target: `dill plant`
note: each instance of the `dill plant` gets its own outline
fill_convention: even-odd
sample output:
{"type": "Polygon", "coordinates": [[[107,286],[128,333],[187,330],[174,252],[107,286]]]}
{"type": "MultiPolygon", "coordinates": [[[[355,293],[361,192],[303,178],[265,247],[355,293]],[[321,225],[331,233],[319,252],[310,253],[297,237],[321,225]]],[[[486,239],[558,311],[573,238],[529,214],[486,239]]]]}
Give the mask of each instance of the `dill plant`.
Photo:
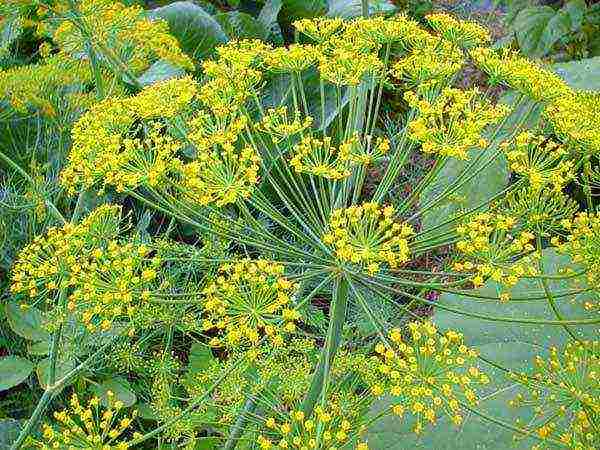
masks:
{"type": "MultiPolygon", "coordinates": [[[[194,62],[180,51],[162,23],[145,20],[139,9],[99,0],[81,7],[75,1],[49,5],[59,56],[88,69],[66,73],[49,57],[40,66],[1,73],[0,91],[17,112],[27,108],[52,118],[64,113],[25,70],[56,70],[58,86],[72,85],[74,77],[96,89],[82,92],[91,102],[65,106],[80,115],[71,130],[71,147],[59,179],[66,194],[79,197],[68,220],[49,197],[40,195],[46,208],[58,223],[34,239],[17,257],[11,273],[11,292],[24,310],[35,307],[43,312],[50,335],[49,372],[44,395],[12,447],[67,448],[151,448],[167,443],[188,448],[209,441],[217,448],[372,449],[370,427],[385,417],[395,417],[395,426],[424,436],[446,426],[461,426],[472,413],[536,442],[534,446],[585,449],[598,447],[600,421],[598,343],[581,338],[578,325],[598,326],[598,220],[592,197],[598,136],[598,96],[575,94],[558,76],[518,55],[489,48],[489,35],[478,25],[438,14],[429,17],[429,29],[403,15],[359,19],[314,18],[294,22],[299,42],[284,48],[242,39],[217,48],[215,57],[201,63],[203,77],[183,76],[142,87],[135,75],[158,56],[192,70],[194,62]],[[507,325],[540,323],[567,330],[571,340],[563,349],[552,349],[550,360],[536,359],[535,370],[519,372],[481,355],[461,329],[440,329],[423,311],[423,306],[441,309],[507,325]],[[103,413],[94,395],[83,408],[75,395],[70,402],[71,411],[48,414],[41,435],[33,435],[44,415],[55,408],[59,393],[84,371],[124,375],[134,382],[150,413],[141,418],[136,410],[116,422],[122,403],[111,390],[103,413]],[[448,199],[498,158],[507,158],[516,182],[484,202],[423,228],[423,215],[448,199]],[[433,301],[432,291],[482,297],[476,288],[492,281],[499,287],[488,303],[548,302],[555,318],[507,319],[433,301]],[[507,408],[530,407],[534,419],[509,424],[478,409],[494,367],[525,389],[507,408]],[[151,235],[135,231],[121,206],[106,204],[84,215],[81,198],[88,192],[112,195],[124,204],[146,209],[170,224],[151,235]],[[496,104],[477,89],[456,89],[454,83],[468,60],[488,74],[490,83],[502,84],[520,93],[516,106],[496,104]],[[67,331],[72,325],[105,341],[79,357],[71,370],[58,374],[67,331]],[[564,318],[557,304],[565,295],[553,293],[548,280],[574,280],[570,294],[582,294],[585,319],[564,318]],[[433,160],[408,195],[390,195],[413,154],[421,152],[433,160]],[[378,127],[385,89],[399,93],[406,109],[393,136],[378,127]],[[543,269],[543,248],[549,244],[572,259],[573,268],[549,274],[543,269]],[[466,161],[462,171],[431,199],[422,195],[452,160],[466,161]],[[543,107],[547,127],[527,130],[528,118],[513,112],[531,99],[543,107]],[[567,195],[566,187],[581,171],[588,211],[583,213],[567,195]],[[522,280],[536,280],[541,286],[536,299],[512,298],[510,290],[522,280]],[[418,261],[451,247],[453,251],[440,267],[421,266],[418,261]],[[382,171],[374,189],[366,189],[373,167],[382,171]],[[194,240],[175,239],[182,229],[193,230],[194,240]],[[268,94],[281,83],[285,88],[279,97],[268,94]],[[316,80],[316,94],[308,89],[311,77],[316,80]],[[29,95],[14,96],[16,84],[29,95]],[[88,58],[72,59],[80,51],[88,58]]],[[[7,154],[1,159],[16,171],[24,172],[7,154]]]]}

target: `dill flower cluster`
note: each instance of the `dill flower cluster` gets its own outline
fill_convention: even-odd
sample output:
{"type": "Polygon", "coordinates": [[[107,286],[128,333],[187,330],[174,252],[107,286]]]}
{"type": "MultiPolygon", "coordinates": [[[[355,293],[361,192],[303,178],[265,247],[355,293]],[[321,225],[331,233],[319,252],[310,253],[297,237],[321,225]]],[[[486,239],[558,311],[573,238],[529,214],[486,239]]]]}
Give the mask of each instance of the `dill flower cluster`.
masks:
{"type": "Polygon", "coordinates": [[[0,98],[7,99],[12,107],[17,111],[23,113],[30,107],[37,109],[47,116],[54,117],[67,106],[70,110],[82,103],[80,96],[87,94],[80,92],[68,92],[66,88],[79,84],[89,83],[91,75],[89,63],[82,59],[72,59],[63,52],[43,59],[40,63],[9,68],[0,72],[0,98]]]}
{"type": "Polygon", "coordinates": [[[329,136],[324,136],[322,140],[311,136],[305,136],[302,140],[293,147],[293,156],[290,161],[290,164],[296,172],[309,174],[334,180],[339,180],[347,177],[351,175],[350,150],[355,141],[352,139],[343,143],[337,148],[332,143],[332,138],[329,136]]]}
{"type": "Polygon", "coordinates": [[[182,51],[176,38],[169,33],[169,26],[165,21],[158,19],[153,20],[147,17],[140,6],[127,6],[119,1],[105,0],[94,0],[79,3],[75,19],[60,21],[60,25],[53,30],[52,38],[62,49],[72,54],[77,54],[86,50],[87,43],[90,37],[94,46],[101,42],[108,46],[118,57],[123,59],[137,73],[143,71],[155,60],[162,59],[176,66],[190,70],[194,70],[194,65],[190,58],[182,51]]]}
{"type": "Polygon", "coordinates": [[[276,418],[272,417],[266,418],[264,425],[267,432],[258,436],[257,443],[261,449],[321,449],[325,450],[348,449],[353,448],[363,450],[368,450],[367,444],[356,442],[358,437],[364,430],[360,423],[361,399],[359,395],[348,392],[329,394],[326,406],[317,405],[312,415],[308,418],[301,410],[292,410],[287,415],[283,414],[276,418]]]}
{"type": "Polygon", "coordinates": [[[362,54],[343,48],[333,48],[329,54],[320,58],[318,67],[321,78],[330,83],[339,86],[347,86],[356,87],[369,75],[376,77],[381,76],[383,68],[383,63],[375,53],[366,53],[362,54]]]}
{"type": "Polygon", "coordinates": [[[11,291],[16,294],[24,294],[32,300],[43,298],[54,302],[59,292],[64,290],[67,294],[64,305],[56,304],[54,312],[58,321],[66,320],[63,316],[67,311],[75,316],[90,331],[110,329],[114,320],[123,317],[133,318],[136,313],[136,304],[150,299],[156,277],[161,258],[149,257],[150,249],[144,245],[119,242],[116,238],[119,231],[120,207],[105,205],[96,209],[78,225],[67,223],[61,228],[51,228],[46,235],[38,237],[19,254],[13,269],[11,291]]]}
{"type": "Polygon", "coordinates": [[[34,448],[45,450],[58,449],[83,449],[126,450],[128,445],[124,435],[136,417],[137,411],[133,411],[131,417],[123,416],[123,402],[116,400],[113,391],[107,391],[107,398],[108,406],[104,408],[100,406],[100,398],[92,397],[85,406],[81,404],[76,394],[72,395],[69,404],[69,409],[54,412],[54,425],[43,424],[42,429],[41,441],[34,440],[31,444],[34,448]]]}
{"type": "Polygon", "coordinates": [[[600,443],[600,435],[597,428],[600,417],[600,341],[595,341],[569,342],[564,349],[551,348],[548,356],[537,356],[534,360],[535,370],[533,375],[523,374],[512,374],[512,378],[523,386],[527,393],[519,395],[508,403],[513,407],[525,407],[533,411],[533,418],[526,424],[520,422],[516,424],[532,430],[543,442],[547,439],[552,439],[560,442],[571,449],[585,450],[597,448],[600,443]]]}
{"type": "Polygon", "coordinates": [[[405,49],[411,48],[424,40],[428,39],[431,35],[420,26],[418,22],[410,18],[404,14],[398,14],[390,18],[380,17],[358,18],[346,24],[347,32],[372,41],[377,44],[386,46],[397,45],[405,49]]]}
{"type": "Polygon", "coordinates": [[[296,30],[305,35],[318,42],[323,42],[344,28],[345,24],[344,19],[337,18],[315,17],[317,18],[299,20],[294,22],[293,25],[296,30]]]}
{"type": "Polygon", "coordinates": [[[264,389],[268,394],[265,399],[259,394],[256,399],[257,406],[271,411],[279,405],[294,405],[300,403],[309,388],[314,367],[318,360],[319,352],[314,340],[306,338],[291,337],[284,346],[273,346],[271,342],[266,342],[249,349],[233,348],[228,349],[228,357],[225,361],[212,357],[207,363],[205,368],[188,376],[183,383],[189,395],[195,397],[201,397],[225,370],[228,374],[227,378],[221,382],[211,395],[214,404],[218,406],[218,416],[221,423],[232,425],[242,410],[249,391],[260,392],[264,389]],[[248,377],[246,368],[237,364],[240,360],[249,363],[256,376],[248,377]]]}
{"type": "Polygon", "coordinates": [[[243,146],[239,149],[236,145],[240,131],[239,123],[245,126],[245,120],[234,122],[230,126],[212,133],[204,133],[197,128],[190,131],[189,140],[195,144],[198,151],[196,159],[180,167],[181,174],[180,189],[185,196],[202,205],[214,204],[219,207],[234,203],[239,199],[249,198],[259,180],[259,172],[261,159],[256,149],[250,145],[243,146]]]}
{"type": "Polygon", "coordinates": [[[61,173],[61,181],[73,195],[80,187],[87,188],[98,185],[102,188],[113,186],[119,191],[134,188],[141,184],[155,186],[167,178],[167,173],[178,167],[177,151],[181,143],[164,133],[162,122],[150,123],[150,134],[143,139],[133,137],[138,130],[134,125],[139,121],[162,120],[172,118],[188,106],[197,93],[197,84],[190,77],[160,82],[146,88],[134,97],[123,99],[110,98],[96,105],[76,122],[72,131],[73,143],[66,166],[61,173]]]}
{"type": "Polygon", "coordinates": [[[409,105],[418,112],[417,118],[409,122],[408,127],[409,137],[413,140],[420,143],[422,151],[426,153],[432,153],[464,160],[468,159],[468,150],[473,147],[487,147],[487,141],[483,136],[483,132],[488,125],[496,123],[506,115],[509,111],[507,107],[502,105],[492,105],[488,102],[481,99],[481,93],[476,89],[466,91],[452,88],[446,88],[432,101],[420,97],[412,91],[405,92],[404,97],[409,105]]]}
{"type": "Polygon", "coordinates": [[[590,92],[573,92],[556,99],[546,106],[543,115],[550,123],[554,131],[561,140],[567,144],[570,150],[577,154],[600,154],[600,95],[590,92]]]}
{"type": "Polygon", "coordinates": [[[300,318],[300,314],[294,307],[294,296],[298,286],[284,276],[284,266],[267,260],[243,260],[238,262],[224,264],[220,267],[218,276],[203,291],[204,299],[203,303],[206,314],[203,324],[204,331],[213,331],[217,334],[210,340],[210,345],[217,347],[221,346],[236,347],[242,345],[256,346],[262,336],[266,336],[275,346],[284,345],[284,334],[296,331],[295,321],[300,318]]]}
{"type": "MultiPolygon", "coordinates": [[[[454,263],[454,270],[461,271],[476,272],[471,281],[476,287],[483,286],[485,278],[489,278],[508,287],[512,287],[523,277],[534,276],[538,274],[537,266],[532,259],[536,258],[538,254],[533,252],[535,248],[533,244],[535,237],[530,231],[518,231],[517,222],[515,218],[501,214],[485,212],[477,214],[464,224],[457,227],[456,231],[460,238],[456,245],[457,250],[466,257],[466,261],[454,263]],[[524,257],[514,261],[519,255],[524,257]]],[[[508,293],[501,294],[501,300],[509,300],[508,293]]]]}
{"type": "Polygon", "coordinates": [[[401,329],[392,329],[388,336],[389,344],[378,343],[376,347],[376,358],[380,360],[378,370],[382,377],[381,382],[371,386],[371,392],[378,397],[388,393],[392,400],[391,413],[400,417],[411,413],[416,419],[413,431],[417,434],[422,433],[425,422],[435,426],[440,414],[447,415],[456,426],[460,425],[463,420],[461,413],[461,402],[476,406],[478,399],[474,387],[489,384],[489,378],[476,366],[477,352],[464,344],[462,334],[451,330],[439,337],[435,324],[428,321],[408,323],[409,339],[403,338],[401,329]]]}
{"type": "Polygon", "coordinates": [[[541,135],[536,135],[529,131],[521,132],[511,143],[506,142],[502,143],[501,147],[505,153],[512,171],[527,179],[528,183],[533,191],[538,191],[547,186],[553,191],[559,193],[571,181],[575,178],[574,163],[568,159],[569,153],[565,147],[541,135]]]}
{"type": "Polygon", "coordinates": [[[530,231],[537,235],[548,236],[550,232],[562,231],[564,226],[565,220],[570,220],[577,211],[578,207],[577,202],[562,192],[549,189],[534,190],[532,187],[528,186],[512,191],[505,196],[501,203],[501,210],[506,214],[512,217],[518,217],[523,230],[530,231]]]}
{"type": "Polygon", "coordinates": [[[281,107],[268,109],[264,115],[259,127],[260,130],[269,135],[274,143],[278,143],[291,137],[301,133],[311,127],[313,121],[312,117],[306,116],[303,120],[299,111],[294,112],[293,118],[289,116],[287,107],[283,106],[281,107]]]}
{"type": "Polygon", "coordinates": [[[542,67],[526,58],[519,56],[509,50],[501,49],[497,51],[484,47],[478,47],[470,50],[470,56],[478,67],[489,75],[490,84],[503,84],[531,97],[536,101],[547,102],[560,97],[572,95],[572,91],[564,81],[553,72],[542,67]]]}
{"type": "Polygon", "coordinates": [[[292,44],[288,47],[278,47],[263,53],[263,63],[266,70],[275,73],[299,73],[307,69],[316,63],[321,54],[315,46],[308,44],[292,44]]]}
{"type": "Polygon", "coordinates": [[[463,48],[468,49],[478,46],[483,46],[487,45],[492,41],[488,30],[477,23],[472,21],[459,20],[452,16],[444,13],[432,13],[425,17],[429,25],[445,39],[463,48]]]}
{"type": "Polygon", "coordinates": [[[223,118],[237,114],[248,99],[256,95],[263,77],[260,67],[264,56],[270,50],[269,46],[258,40],[243,40],[239,41],[232,41],[227,44],[216,48],[217,56],[216,60],[205,60],[202,65],[204,72],[208,79],[203,85],[199,97],[203,105],[217,118],[223,118]]]}
{"type": "Polygon", "coordinates": [[[562,242],[557,238],[553,239],[553,244],[557,246],[557,250],[562,253],[569,255],[574,263],[582,266],[585,270],[588,282],[592,287],[596,288],[600,286],[600,215],[586,212],[580,212],[571,220],[564,220],[562,223],[568,232],[566,239],[562,242]]]}
{"type": "Polygon", "coordinates": [[[369,274],[375,274],[379,269],[381,263],[387,263],[392,270],[409,261],[410,257],[409,238],[415,233],[410,224],[400,223],[394,220],[395,211],[393,205],[382,207],[375,203],[364,203],[343,209],[337,209],[333,211],[330,217],[328,228],[322,238],[323,242],[333,249],[335,257],[342,261],[358,264],[364,267],[369,274]]]}
{"type": "Polygon", "coordinates": [[[420,44],[416,46],[404,56],[394,63],[392,70],[393,76],[399,80],[405,83],[411,88],[417,88],[422,91],[427,89],[446,85],[460,70],[464,62],[464,57],[461,51],[457,47],[446,41],[430,37],[420,44]]]}

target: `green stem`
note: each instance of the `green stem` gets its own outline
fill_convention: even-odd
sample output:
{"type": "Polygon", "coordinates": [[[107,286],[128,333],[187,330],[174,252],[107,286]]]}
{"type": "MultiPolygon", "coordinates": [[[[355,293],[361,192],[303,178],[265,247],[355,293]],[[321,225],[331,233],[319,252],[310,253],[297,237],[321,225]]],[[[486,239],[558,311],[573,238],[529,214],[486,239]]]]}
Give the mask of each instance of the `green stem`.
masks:
{"type": "Polygon", "coordinates": [[[322,353],[307,394],[302,405],[302,410],[308,418],[311,414],[318,400],[326,395],[329,381],[330,368],[341,341],[342,328],[345,321],[348,296],[348,284],[346,280],[342,278],[338,278],[335,283],[334,294],[331,306],[328,332],[326,338],[325,348],[322,353]]]}
{"type": "Polygon", "coordinates": [[[238,442],[244,431],[246,425],[248,421],[248,415],[252,414],[256,407],[256,395],[252,393],[246,401],[243,408],[235,422],[223,449],[226,450],[232,450],[236,447],[238,442]]]}
{"type": "Polygon", "coordinates": [[[584,159],[583,167],[584,183],[584,187],[586,198],[587,208],[590,213],[594,211],[594,207],[592,198],[591,183],[591,175],[592,171],[591,164],[591,155],[586,155],[584,159]]]}

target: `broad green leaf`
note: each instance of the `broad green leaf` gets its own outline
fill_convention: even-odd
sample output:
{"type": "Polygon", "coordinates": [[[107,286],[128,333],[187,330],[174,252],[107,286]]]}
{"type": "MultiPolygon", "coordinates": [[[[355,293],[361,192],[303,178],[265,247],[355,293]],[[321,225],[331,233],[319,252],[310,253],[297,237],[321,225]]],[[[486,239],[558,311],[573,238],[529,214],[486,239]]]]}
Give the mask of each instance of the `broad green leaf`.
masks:
{"type": "MultiPolygon", "coordinates": [[[[362,16],[362,4],[361,0],[329,0],[327,16],[332,17],[350,18],[362,16]]],[[[396,10],[396,7],[391,0],[370,0],[368,5],[369,7],[369,15],[372,15],[382,13],[390,13],[396,10]]]]}
{"type": "Polygon", "coordinates": [[[189,1],[178,1],[163,7],[157,8],[150,12],[150,17],[163,19],[167,21],[172,35],[176,37],[184,51],[193,58],[200,60],[204,58],[212,51],[215,46],[227,42],[227,37],[217,21],[201,7],[189,1]]]}
{"type": "MultiPolygon", "coordinates": [[[[559,346],[565,343],[569,336],[562,326],[544,324],[486,320],[436,308],[433,321],[443,330],[451,329],[460,330],[469,344],[478,346],[493,343],[506,343],[507,351],[516,347],[510,343],[523,343],[540,347],[559,346]]],[[[470,296],[445,293],[439,298],[439,305],[445,306],[474,314],[520,320],[557,320],[545,295],[540,281],[536,279],[526,279],[521,281],[508,291],[514,300],[503,302],[493,299],[483,299],[470,296]]],[[[554,297],[557,308],[565,320],[579,320],[589,318],[589,314],[583,307],[583,302],[589,294],[583,293],[576,295],[563,295],[577,289],[577,285],[582,285],[583,280],[548,280],[548,286],[554,297]]],[[[553,248],[543,250],[542,262],[545,274],[552,275],[558,274],[559,270],[573,266],[568,256],[558,254],[553,248]]],[[[496,297],[507,289],[490,280],[482,288],[472,291],[474,295],[496,297]]],[[[570,325],[571,330],[583,339],[597,337],[598,325],[570,325]]]]}
{"type": "Polygon", "coordinates": [[[162,60],[158,60],[151,65],[137,80],[141,86],[147,86],[157,82],[179,77],[184,75],[185,71],[172,65],[166,61],[162,60]]]}
{"type": "MultiPolygon", "coordinates": [[[[464,334],[466,344],[478,350],[482,356],[506,369],[517,371],[526,371],[530,369],[532,359],[537,355],[545,357],[550,346],[562,346],[569,338],[562,327],[553,325],[495,322],[466,316],[435,308],[433,320],[442,332],[451,329],[458,330],[464,334]]],[[[435,426],[425,430],[422,436],[416,437],[411,431],[411,422],[388,415],[370,427],[367,435],[369,448],[391,450],[414,448],[443,450],[508,449],[529,449],[535,443],[534,439],[520,435],[518,440],[514,440],[515,432],[469,411],[464,411],[465,421],[459,428],[452,425],[447,418],[440,418],[435,426]]],[[[537,280],[520,281],[510,292],[515,300],[504,303],[490,299],[478,299],[467,295],[443,294],[439,300],[440,305],[459,309],[471,313],[518,319],[533,318],[547,320],[555,320],[554,314],[545,299],[518,302],[517,298],[543,297],[543,289],[537,280]]],[[[490,385],[478,390],[481,403],[474,409],[485,415],[515,427],[517,418],[524,424],[531,418],[533,412],[526,408],[511,408],[507,403],[521,391],[521,387],[505,376],[504,371],[482,362],[481,369],[487,373],[491,380],[490,385]]],[[[582,304],[585,294],[565,296],[559,296],[574,289],[573,282],[562,280],[548,283],[563,316],[570,319],[585,318],[586,314],[582,304]]],[[[542,261],[546,274],[555,276],[560,268],[571,266],[569,258],[558,254],[551,248],[543,251],[542,261]]],[[[581,338],[597,337],[597,325],[572,327],[581,338]]],[[[502,288],[491,281],[473,294],[495,296],[502,288]]],[[[373,413],[385,410],[389,404],[389,399],[382,399],[374,404],[373,413]]]]}
{"type": "Polygon", "coordinates": [[[114,394],[113,401],[122,401],[125,407],[130,407],[134,405],[137,399],[128,381],[122,377],[115,377],[103,381],[99,384],[93,386],[92,391],[100,398],[101,402],[104,406],[108,406],[108,391],[112,392],[114,394]]]}
{"type": "Polygon", "coordinates": [[[552,69],[572,87],[576,90],[587,90],[600,91],[600,56],[596,56],[591,58],[552,65],[552,69]]]}
{"type": "Polygon", "coordinates": [[[532,0],[507,0],[507,9],[506,14],[504,18],[505,23],[511,28],[513,23],[520,11],[528,7],[532,6],[532,0]]]}
{"type": "Polygon", "coordinates": [[[9,325],[14,332],[23,338],[34,341],[45,341],[49,340],[49,333],[43,329],[43,318],[42,314],[37,308],[31,307],[23,310],[17,302],[8,302],[5,306],[5,312],[9,325]]]}
{"type": "Polygon", "coordinates": [[[230,39],[255,39],[266,40],[270,33],[270,29],[266,28],[262,22],[248,14],[237,11],[230,11],[228,12],[219,14],[215,16],[215,20],[219,23],[222,29],[230,39]]]}
{"type": "Polygon", "coordinates": [[[541,37],[541,44],[546,50],[538,56],[543,56],[550,52],[555,43],[556,43],[562,38],[570,33],[572,25],[571,18],[567,12],[563,10],[559,10],[548,22],[541,37]]]}
{"type": "Polygon", "coordinates": [[[211,362],[215,359],[210,348],[206,345],[201,343],[194,343],[191,347],[189,356],[188,371],[192,374],[198,373],[208,368],[211,362]]]}
{"type": "Polygon", "coordinates": [[[530,7],[522,9],[517,15],[512,25],[514,31],[519,45],[523,53],[530,57],[539,57],[543,56],[549,52],[553,44],[562,36],[560,31],[564,24],[560,19],[555,19],[551,24],[550,22],[557,14],[554,9],[548,6],[541,7],[530,7]]]}
{"type": "MultiPolygon", "coordinates": [[[[36,369],[36,373],[38,377],[38,381],[43,389],[46,389],[48,385],[48,381],[50,365],[50,357],[48,357],[38,362],[36,369]]],[[[63,360],[59,358],[56,364],[55,375],[55,379],[58,380],[66,375],[75,368],[76,364],[73,359],[63,360]]]]}
{"type": "Polygon", "coordinates": [[[138,416],[139,417],[146,420],[158,420],[157,416],[150,405],[151,404],[145,403],[139,403],[136,407],[137,412],[138,416]]]}
{"type": "Polygon", "coordinates": [[[0,422],[0,449],[8,449],[14,442],[18,436],[22,426],[22,422],[17,420],[9,419],[2,419],[0,422]]]}
{"type": "Polygon", "coordinates": [[[307,18],[311,18],[323,15],[327,10],[327,0],[283,0],[282,8],[280,17],[284,18],[288,23],[298,19],[307,18]]]}
{"type": "Polygon", "coordinates": [[[571,0],[564,5],[561,10],[569,17],[570,23],[570,30],[574,32],[579,31],[583,23],[584,17],[587,11],[587,6],[585,0],[571,0]]]}
{"type": "Polygon", "coordinates": [[[263,25],[268,30],[272,29],[272,27],[277,25],[277,18],[282,7],[282,0],[267,0],[263,6],[259,14],[258,19],[263,25]]]}
{"type": "Polygon", "coordinates": [[[8,356],[0,359],[0,392],[11,388],[21,383],[26,380],[33,370],[35,364],[24,358],[13,356],[8,356]]]}

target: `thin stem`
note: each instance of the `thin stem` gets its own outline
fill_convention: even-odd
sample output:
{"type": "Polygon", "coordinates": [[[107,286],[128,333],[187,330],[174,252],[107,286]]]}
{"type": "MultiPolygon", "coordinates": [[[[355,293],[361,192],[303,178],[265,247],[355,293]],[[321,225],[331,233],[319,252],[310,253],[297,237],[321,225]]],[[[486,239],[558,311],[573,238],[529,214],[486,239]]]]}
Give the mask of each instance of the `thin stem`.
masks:
{"type": "Polygon", "coordinates": [[[335,283],[334,294],[332,301],[330,312],[329,326],[325,346],[314,374],[308,392],[302,405],[302,409],[307,417],[311,415],[315,405],[319,399],[324,397],[327,392],[330,368],[341,341],[342,328],[345,321],[348,297],[348,282],[344,279],[338,278],[335,283]]]}

